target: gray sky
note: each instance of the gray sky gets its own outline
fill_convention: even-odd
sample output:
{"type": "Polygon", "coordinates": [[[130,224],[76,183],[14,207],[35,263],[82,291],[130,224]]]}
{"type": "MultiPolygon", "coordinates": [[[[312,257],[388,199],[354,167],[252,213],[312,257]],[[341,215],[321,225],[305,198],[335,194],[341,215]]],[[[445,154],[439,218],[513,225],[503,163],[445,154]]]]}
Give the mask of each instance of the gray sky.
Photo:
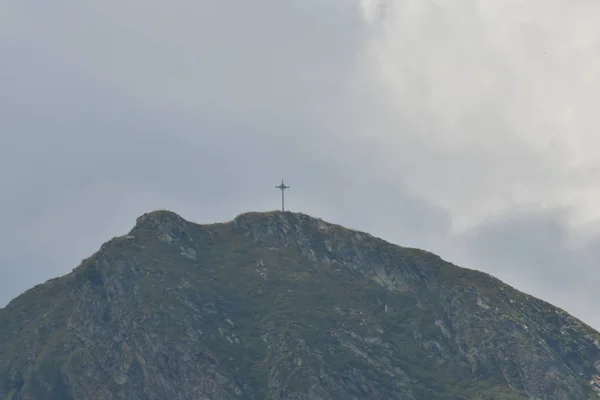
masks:
{"type": "Polygon", "coordinates": [[[600,318],[593,306],[599,303],[600,219],[600,117],[596,107],[600,102],[600,3],[594,0],[475,1],[257,0],[252,2],[127,0],[29,2],[5,0],[0,7],[0,177],[3,186],[0,211],[0,305],[37,283],[68,272],[107,240],[130,230],[139,214],[160,208],[168,208],[197,223],[225,221],[244,211],[277,209],[281,197],[274,187],[283,177],[289,185],[288,208],[368,232],[398,244],[428,249],[459,265],[489,272],[515,287],[561,307],[598,329],[600,318]]]}

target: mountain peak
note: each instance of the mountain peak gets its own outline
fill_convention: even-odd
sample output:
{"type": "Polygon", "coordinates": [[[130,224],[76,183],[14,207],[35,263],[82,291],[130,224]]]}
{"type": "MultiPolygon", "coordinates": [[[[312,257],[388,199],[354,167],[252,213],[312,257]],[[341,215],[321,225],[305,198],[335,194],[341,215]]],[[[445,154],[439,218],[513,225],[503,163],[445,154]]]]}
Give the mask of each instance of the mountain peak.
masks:
{"type": "Polygon", "coordinates": [[[289,230],[295,230],[302,231],[308,228],[326,229],[327,227],[334,226],[340,226],[324,221],[323,219],[309,215],[304,213],[287,211],[270,211],[266,212],[249,212],[243,213],[234,218],[233,223],[238,226],[245,224],[278,226],[283,227],[289,230]]]}
{"type": "Polygon", "coordinates": [[[145,213],[140,216],[136,219],[136,224],[142,224],[147,221],[150,220],[158,221],[163,220],[174,220],[186,222],[180,215],[175,212],[169,210],[163,209],[160,209],[145,213]]]}
{"type": "Polygon", "coordinates": [[[327,233],[334,227],[341,228],[317,218],[302,213],[276,211],[272,212],[250,212],[239,215],[233,221],[233,225],[237,230],[245,235],[250,236],[256,241],[280,240],[305,238],[318,232],[323,233],[327,233]]]}
{"type": "Polygon", "coordinates": [[[143,214],[136,219],[136,223],[135,228],[146,227],[154,227],[159,228],[165,225],[173,225],[184,226],[190,222],[186,220],[178,214],[172,211],[168,210],[160,209],[162,210],[157,210],[143,214]]]}
{"type": "Polygon", "coordinates": [[[191,223],[173,211],[165,210],[156,210],[144,214],[137,218],[135,226],[129,233],[129,235],[147,234],[150,232],[154,232],[161,241],[169,243],[173,241],[182,240],[185,235],[187,229],[191,223]]]}
{"type": "Polygon", "coordinates": [[[171,211],[159,210],[140,215],[130,233],[106,242],[99,251],[67,275],[34,287],[0,311],[0,399],[91,399],[96,392],[116,400],[146,397],[192,399],[203,397],[222,400],[231,398],[329,400],[345,399],[452,400],[599,399],[600,386],[600,334],[558,308],[513,289],[490,275],[456,266],[427,251],[397,246],[375,237],[298,212],[246,212],[228,222],[209,225],[194,224],[171,211]]]}

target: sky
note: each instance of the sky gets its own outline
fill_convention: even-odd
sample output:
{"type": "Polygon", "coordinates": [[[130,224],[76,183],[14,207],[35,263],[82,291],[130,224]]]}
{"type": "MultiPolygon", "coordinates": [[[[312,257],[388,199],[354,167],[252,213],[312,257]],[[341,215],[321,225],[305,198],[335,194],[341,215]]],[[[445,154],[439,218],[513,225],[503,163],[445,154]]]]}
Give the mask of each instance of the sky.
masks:
{"type": "Polygon", "coordinates": [[[128,232],[142,213],[167,208],[196,223],[225,222],[244,212],[277,209],[281,198],[275,186],[285,179],[287,208],[372,234],[400,245],[427,249],[458,265],[490,273],[516,288],[558,306],[600,330],[600,317],[594,306],[600,302],[600,135],[600,25],[600,2],[593,0],[306,0],[237,2],[129,0],[27,2],[6,0],[0,5],[0,249],[0,307],[34,285],[67,273],[111,238],[128,232]]]}

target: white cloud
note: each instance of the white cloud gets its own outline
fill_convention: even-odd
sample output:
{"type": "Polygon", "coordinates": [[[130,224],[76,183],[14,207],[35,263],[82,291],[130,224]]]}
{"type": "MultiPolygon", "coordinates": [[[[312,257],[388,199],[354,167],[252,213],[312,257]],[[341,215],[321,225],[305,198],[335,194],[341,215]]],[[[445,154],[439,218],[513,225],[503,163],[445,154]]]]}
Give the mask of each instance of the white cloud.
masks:
{"type": "Polygon", "coordinates": [[[535,204],[547,208],[570,206],[575,210],[578,224],[600,217],[600,191],[590,170],[595,171],[600,150],[600,117],[596,109],[600,99],[600,30],[596,23],[600,13],[600,3],[584,0],[570,2],[556,1],[501,2],[495,1],[456,0],[452,1],[363,1],[365,20],[373,26],[371,40],[365,50],[360,69],[377,105],[376,119],[372,110],[367,110],[361,129],[371,124],[369,139],[395,180],[400,174],[409,187],[433,203],[449,209],[453,215],[456,228],[463,229],[480,221],[490,214],[504,211],[514,205],[535,204]]]}

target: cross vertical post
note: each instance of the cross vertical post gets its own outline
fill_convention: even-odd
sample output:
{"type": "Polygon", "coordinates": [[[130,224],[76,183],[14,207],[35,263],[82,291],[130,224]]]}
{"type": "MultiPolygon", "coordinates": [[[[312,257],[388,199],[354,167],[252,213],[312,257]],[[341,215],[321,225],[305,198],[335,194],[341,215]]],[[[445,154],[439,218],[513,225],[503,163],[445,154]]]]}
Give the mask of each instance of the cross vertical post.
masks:
{"type": "Polygon", "coordinates": [[[282,179],[281,183],[282,184],[275,187],[279,189],[280,189],[282,194],[282,213],[284,210],[284,190],[289,188],[289,186],[286,186],[282,179]]]}

